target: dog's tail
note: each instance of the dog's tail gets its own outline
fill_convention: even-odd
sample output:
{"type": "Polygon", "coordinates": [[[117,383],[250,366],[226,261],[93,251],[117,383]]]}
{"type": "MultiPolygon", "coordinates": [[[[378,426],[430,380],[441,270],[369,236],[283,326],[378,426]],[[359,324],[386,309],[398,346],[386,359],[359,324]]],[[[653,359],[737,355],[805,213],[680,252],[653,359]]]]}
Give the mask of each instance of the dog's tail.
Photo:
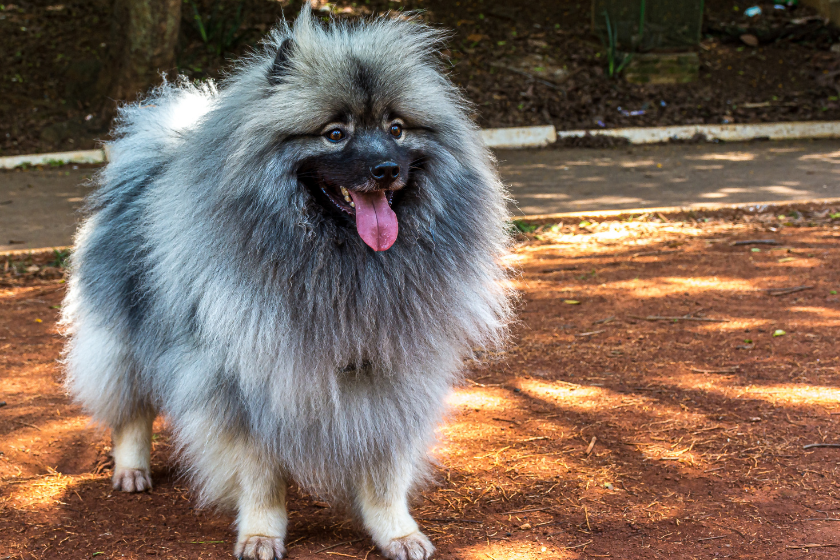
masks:
{"type": "Polygon", "coordinates": [[[114,140],[106,144],[109,163],[95,177],[93,182],[97,189],[88,199],[86,209],[89,214],[137,195],[154,177],[162,172],[177,152],[185,134],[198,125],[212,108],[217,95],[215,83],[194,84],[182,77],[176,83],[168,82],[152,90],[143,100],[120,106],[113,131],[114,140]]]}

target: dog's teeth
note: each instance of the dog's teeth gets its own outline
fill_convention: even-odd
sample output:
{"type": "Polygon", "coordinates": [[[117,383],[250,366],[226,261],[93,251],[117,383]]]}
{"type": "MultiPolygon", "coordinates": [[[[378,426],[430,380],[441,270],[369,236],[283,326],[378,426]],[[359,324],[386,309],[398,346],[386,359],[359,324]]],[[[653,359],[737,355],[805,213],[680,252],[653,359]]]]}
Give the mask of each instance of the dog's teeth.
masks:
{"type": "Polygon", "coordinates": [[[341,192],[345,199],[349,197],[349,194],[346,188],[342,186],[343,187],[340,187],[341,192]]]}
{"type": "Polygon", "coordinates": [[[351,207],[355,208],[355,203],[351,201],[350,204],[351,207]]]}
{"type": "Polygon", "coordinates": [[[344,199],[347,202],[351,202],[351,197],[350,197],[346,195],[345,194],[344,199]]]}

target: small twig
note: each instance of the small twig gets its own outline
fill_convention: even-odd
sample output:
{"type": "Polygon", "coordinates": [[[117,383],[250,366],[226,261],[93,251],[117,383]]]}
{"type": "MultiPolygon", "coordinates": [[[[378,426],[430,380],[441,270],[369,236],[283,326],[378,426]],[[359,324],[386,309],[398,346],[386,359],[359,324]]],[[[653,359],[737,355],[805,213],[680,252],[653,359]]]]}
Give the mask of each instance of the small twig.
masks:
{"type": "Polygon", "coordinates": [[[740,366],[725,367],[727,368],[709,370],[707,369],[703,369],[691,368],[691,371],[697,373],[736,373],[740,366]]]}
{"type": "Polygon", "coordinates": [[[579,269],[579,267],[575,266],[570,266],[566,267],[563,267],[551,269],[542,270],[541,272],[546,274],[551,273],[565,271],[575,271],[579,269]]]}
{"type": "Polygon", "coordinates": [[[825,517],[827,518],[805,518],[804,521],[840,521],[840,518],[829,518],[825,517]]]}
{"type": "Polygon", "coordinates": [[[41,431],[41,430],[38,426],[24,422],[16,420],[12,420],[14,422],[21,425],[33,428],[39,431],[41,431]]]}
{"type": "Polygon", "coordinates": [[[293,544],[295,544],[307,538],[306,534],[305,536],[300,537],[290,542],[285,545],[287,549],[291,548],[293,544]]]}
{"type": "Polygon", "coordinates": [[[652,256],[664,254],[668,254],[682,252],[678,250],[658,250],[656,251],[651,251],[636,253],[630,257],[633,258],[645,256],[652,256]]]}
{"type": "Polygon", "coordinates": [[[527,513],[548,510],[553,506],[546,506],[548,507],[535,508],[520,510],[516,510],[499,513],[498,515],[507,515],[523,513],[527,513]]]}
{"type": "Polygon", "coordinates": [[[840,444],[822,443],[813,443],[815,444],[810,444],[803,446],[803,449],[820,448],[840,448],[840,444]]]}
{"type": "Polygon", "coordinates": [[[814,287],[812,286],[796,286],[798,287],[785,288],[771,289],[767,289],[768,295],[773,296],[780,296],[798,292],[811,289],[814,287]]]}
{"type": "Polygon", "coordinates": [[[600,329],[602,330],[598,330],[582,333],[577,334],[574,336],[580,337],[589,336],[599,334],[607,331],[604,330],[606,329],[600,329]]]}
{"type": "Polygon", "coordinates": [[[597,440],[597,436],[593,436],[590,442],[586,451],[586,455],[589,455],[592,451],[594,447],[597,440]]]}
{"type": "Polygon", "coordinates": [[[606,324],[614,321],[616,317],[614,316],[609,316],[609,317],[602,319],[594,321],[593,324],[606,324]]]}
{"type": "Polygon", "coordinates": [[[483,522],[478,520],[459,518],[416,518],[425,521],[429,521],[447,523],[453,523],[462,522],[467,523],[482,524],[483,522]]]}
{"type": "Polygon", "coordinates": [[[698,539],[697,543],[698,542],[712,540],[720,539],[726,537],[725,535],[723,536],[718,536],[702,538],[698,539]]]}
{"type": "Polygon", "coordinates": [[[840,545],[836,544],[804,544],[802,545],[787,545],[785,549],[800,549],[821,548],[836,547],[840,546],[840,545]]]}
{"type": "Polygon", "coordinates": [[[584,543],[578,545],[570,546],[563,547],[564,549],[569,550],[584,547],[593,542],[592,540],[591,540],[584,543]]]}
{"type": "Polygon", "coordinates": [[[536,77],[528,72],[517,69],[500,63],[494,62],[489,62],[490,66],[500,68],[526,77],[532,80],[540,83],[545,86],[556,90],[561,89],[555,84],[547,81],[536,77]]]}
{"type": "Polygon", "coordinates": [[[362,541],[364,539],[357,539],[355,540],[347,541],[338,543],[318,550],[313,553],[313,554],[317,554],[343,545],[346,545],[351,544],[362,541]]]}
{"type": "Polygon", "coordinates": [[[750,240],[736,241],[731,243],[732,246],[750,245],[754,244],[773,245],[777,245],[781,244],[777,241],[768,239],[759,239],[755,240],[750,240]]]}
{"type": "Polygon", "coordinates": [[[632,318],[654,322],[652,321],[690,321],[713,322],[729,322],[729,320],[717,319],[703,318],[688,316],[659,316],[653,315],[644,317],[635,315],[627,315],[632,318]]]}

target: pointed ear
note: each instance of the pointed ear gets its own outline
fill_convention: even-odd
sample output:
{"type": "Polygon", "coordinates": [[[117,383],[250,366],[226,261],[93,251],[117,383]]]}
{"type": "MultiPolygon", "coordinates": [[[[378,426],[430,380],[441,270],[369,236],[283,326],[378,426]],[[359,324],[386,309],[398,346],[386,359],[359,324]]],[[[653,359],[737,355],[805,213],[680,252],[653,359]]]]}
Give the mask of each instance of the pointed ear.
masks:
{"type": "Polygon", "coordinates": [[[273,85],[277,85],[281,83],[284,76],[288,74],[289,70],[289,58],[294,47],[293,42],[291,38],[287,38],[282,43],[278,49],[275,58],[268,75],[269,82],[273,85]]]}

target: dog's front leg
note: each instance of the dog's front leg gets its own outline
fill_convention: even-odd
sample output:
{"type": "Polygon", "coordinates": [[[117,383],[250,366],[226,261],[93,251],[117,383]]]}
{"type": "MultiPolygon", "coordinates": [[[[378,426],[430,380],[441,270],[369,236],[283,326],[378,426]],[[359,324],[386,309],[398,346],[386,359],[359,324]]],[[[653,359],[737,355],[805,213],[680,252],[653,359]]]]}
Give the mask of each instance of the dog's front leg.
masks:
{"type": "Polygon", "coordinates": [[[356,484],[356,505],[363,524],[384,556],[392,560],[427,560],[432,557],[435,549],[427,537],[423,534],[409,512],[407,494],[412,475],[402,469],[396,468],[387,474],[367,475],[356,484]]]}
{"type": "Polygon", "coordinates": [[[267,464],[246,449],[242,449],[238,467],[239,490],[237,523],[238,535],[234,553],[239,558],[245,560],[279,560],[285,556],[284,542],[286,535],[288,520],[286,505],[286,481],[273,465],[267,464]]]}

